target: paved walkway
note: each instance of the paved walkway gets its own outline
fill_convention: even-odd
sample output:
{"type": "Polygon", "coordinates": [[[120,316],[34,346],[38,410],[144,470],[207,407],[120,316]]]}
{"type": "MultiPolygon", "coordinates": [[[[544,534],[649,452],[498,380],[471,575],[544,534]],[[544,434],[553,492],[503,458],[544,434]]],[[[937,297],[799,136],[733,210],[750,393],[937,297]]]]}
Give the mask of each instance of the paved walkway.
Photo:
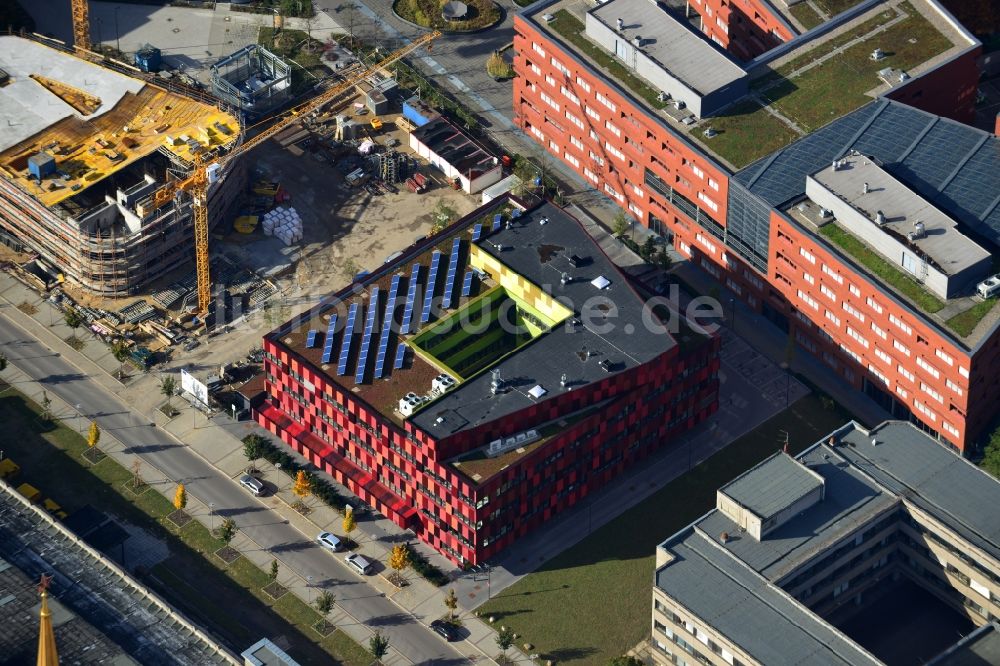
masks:
{"type": "MultiPolygon", "coordinates": [[[[104,345],[80,329],[76,335],[86,343],[79,353],[64,341],[72,333],[54,306],[6,273],[0,273],[0,301],[7,301],[8,312],[18,305],[34,314],[17,318],[19,325],[31,335],[69,360],[84,374],[129,403],[140,397],[112,376],[119,367],[104,345]]],[[[141,413],[222,473],[232,478],[242,475],[248,463],[242,452],[241,437],[251,432],[270,435],[251,422],[236,423],[222,413],[209,417],[174,397],[180,415],[168,420],[158,409],[141,413]]],[[[343,534],[341,514],[311,496],[305,501],[311,510],[306,518],[293,509],[292,478],[263,460],[256,463],[270,492],[263,502],[309,540],[323,530],[343,534]]],[[[436,588],[412,571],[404,572],[409,584],[400,590],[378,575],[364,579],[374,592],[391,600],[400,610],[427,625],[447,612],[443,599],[448,588],[436,588]]],[[[359,512],[357,531],[353,535],[366,556],[385,564],[393,544],[412,541],[412,546],[444,570],[458,574],[444,558],[384,518],[367,511],[359,512]]],[[[453,645],[473,662],[497,655],[494,630],[470,613],[461,613],[466,641],[453,645]]],[[[280,549],[264,549],[240,531],[231,545],[265,571],[273,558],[283,561],[280,549]]],[[[330,620],[364,646],[372,630],[347,614],[338,603],[330,620]]],[[[142,469],[143,480],[172,500],[177,481],[146,462],[142,469]]],[[[79,431],[88,425],[75,405],[65,402],[49,391],[55,415],[79,431]]],[[[128,469],[133,464],[135,453],[105,430],[100,448],[128,469]]],[[[315,595],[309,584],[288,565],[279,569],[280,582],[308,602],[315,595]]],[[[43,388],[11,364],[4,378],[32,397],[38,399],[43,388]]],[[[217,526],[219,517],[189,492],[189,512],[209,528],[217,526]]],[[[412,663],[396,652],[386,665],[412,663]]],[[[511,649],[510,656],[524,662],[530,661],[524,654],[511,649]]]]}

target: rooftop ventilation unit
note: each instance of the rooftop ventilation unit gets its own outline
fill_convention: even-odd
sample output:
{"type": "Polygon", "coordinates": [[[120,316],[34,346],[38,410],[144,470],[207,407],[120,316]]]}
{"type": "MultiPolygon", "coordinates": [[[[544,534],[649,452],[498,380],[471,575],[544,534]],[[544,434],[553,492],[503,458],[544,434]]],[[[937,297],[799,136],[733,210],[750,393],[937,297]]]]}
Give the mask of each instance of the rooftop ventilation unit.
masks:
{"type": "Polygon", "coordinates": [[[686,107],[686,103],[682,100],[676,99],[678,100],[674,100],[673,105],[677,110],[681,110],[685,108],[686,107]]]}
{"type": "Polygon", "coordinates": [[[868,182],[864,182],[863,185],[863,189],[862,194],[868,194],[870,191],[870,185],[868,182]]]}
{"type": "Polygon", "coordinates": [[[638,34],[631,39],[633,46],[641,48],[643,45],[643,39],[638,34]]]}
{"type": "Polygon", "coordinates": [[[886,218],[884,212],[880,210],[876,211],[875,220],[874,220],[877,225],[881,227],[886,223],[886,218]]]}
{"type": "Polygon", "coordinates": [[[885,52],[880,48],[875,48],[870,55],[870,60],[877,62],[883,60],[886,56],[885,52]]]}
{"type": "Polygon", "coordinates": [[[819,215],[821,219],[829,219],[833,217],[833,213],[831,209],[825,208],[820,208],[819,215]]]}
{"type": "Polygon", "coordinates": [[[432,380],[432,391],[438,394],[442,394],[450,390],[455,387],[457,383],[455,379],[449,375],[444,373],[441,373],[432,380]]]}
{"type": "Polygon", "coordinates": [[[624,29],[624,22],[622,18],[617,18],[616,21],[617,30],[621,33],[624,29]]]}
{"type": "Polygon", "coordinates": [[[714,128],[708,127],[703,133],[704,136],[709,139],[714,138],[718,133],[714,128]]]}
{"type": "Polygon", "coordinates": [[[491,458],[510,450],[522,447],[537,441],[541,437],[537,430],[532,429],[504,439],[498,439],[491,441],[487,450],[487,455],[491,458]]]}
{"type": "Polygon", "coordinates": [[[666,102],[671,98],[670,94],[664,91],[660,91],[657,96],[657,100],[661,103],[666,102]]]}
{"type": "Polygon", "coordinates": [[[425,400],[424,396],[419,396],[412,392],[408,392],[399,402],[399,411],[402,415],[407,417],[413,414],[425,400]]]}
{"type": "Polygon", "coordinates": [[[534,385],[528,392],[531,397],[537,400],[544,396],[548,392],[545,388],[540,385],[534,385]]]}
{"type": "Polygon", "coordinates": [[[977,284],[977,293],[983,298],[991,298],[1000,293],[1000,274],[992,276],[977,284]]]}
{"type": "Polygon", "coordinates": [[[913,230],[907,234],[908,238],[911,242],[924,238],[926,235],[926,228],[923,222],[919,221],[916,221],[913,226],[913,230]]]}

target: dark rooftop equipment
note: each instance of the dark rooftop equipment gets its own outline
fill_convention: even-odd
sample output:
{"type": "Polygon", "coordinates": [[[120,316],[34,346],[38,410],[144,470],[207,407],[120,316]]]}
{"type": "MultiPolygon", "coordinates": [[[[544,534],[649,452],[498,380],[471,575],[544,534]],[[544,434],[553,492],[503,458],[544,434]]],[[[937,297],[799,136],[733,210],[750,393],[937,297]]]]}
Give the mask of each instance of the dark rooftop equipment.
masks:
{"type": "Polygon", "coordinates": [[[134,64],[141,70],[145,72],[157,72],[161,68],[162,62],[162,57],[161,50],[147,43],[140,48],[134,55],[134,64]]]}
{"type": "Polygon", "coordinates": [[[46,153],[39,153],[28,158],[28,168],[30,175],[40,181],[44,178],[55,174],[56,170],[56,161],[54,157],[46,153]]]}

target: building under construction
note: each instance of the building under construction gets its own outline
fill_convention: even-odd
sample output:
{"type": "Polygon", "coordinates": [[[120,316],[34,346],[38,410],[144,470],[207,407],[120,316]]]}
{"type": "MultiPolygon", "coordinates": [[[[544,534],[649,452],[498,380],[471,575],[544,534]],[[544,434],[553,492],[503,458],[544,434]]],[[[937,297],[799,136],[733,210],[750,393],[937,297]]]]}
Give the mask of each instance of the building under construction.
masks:
{"type": "Polygon", "coordinates": [[[249,116],[259,116],[271,111],[289,100],[291,91],[291,67],[277,56],[259,45],[249,45],[222,59],[211,67],[213,92],[222,100],[231,106],[240,108],[243,113],[249,116]]]}
{"type": "MultiPolygon", "coordinates": [[[[53,272],[95,294],[116,298],[138,292],[143,286],[194,259],[191,199],[183,192],[170,204],[157,208],[152,203],[153,195],[168,178],[182,178],[188,173],[195,157],[211,149],[228,149],[240,139],[239,119],[211,104],[92,63],[40,42],[15,36],[0,36],[0,69],[9,74],[0,96],[0,226],[5,244],[33,253],[53,272]]],[[[236,159],[209,191],[208,208],[210,224],[230,218],[246,183],[246,169],[236,159]]]]}

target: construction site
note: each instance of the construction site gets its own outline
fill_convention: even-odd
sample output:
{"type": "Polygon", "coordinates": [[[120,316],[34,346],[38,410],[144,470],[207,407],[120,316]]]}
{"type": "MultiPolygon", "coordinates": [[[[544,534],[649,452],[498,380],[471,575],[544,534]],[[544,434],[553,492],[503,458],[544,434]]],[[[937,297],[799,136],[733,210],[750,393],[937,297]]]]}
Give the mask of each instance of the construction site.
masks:
{"type": "Polygon", "coordinates": [[[182,359],[208,367],[233,361],[259,341],[260,332],[423,238],[437,224],[470,211],[479,203],[459,177],[450,177],[442,160],[412,147],[413,131],[439,116],[400,89],[386,65],[437,37],[434,33],[384,57],[381,63],[366,69],[355,61],[340,69],[324,88],[288,113],[288,65],[261,47],[244,48],[220,60],[213,69],[219,82],[215,98],[94,53],[39,36],[0,36],[0,69],[5,73],[0,109],[10,129],[0,142],[0,250],[9,272],[65,310],[79,313],[84,327],[107,344],[124,339],[137,366],[182,359]],[[241,121],[255,114],[272,118],[246,131],[241,121]],[[198,344],[207,332],[213,339],[211,346],[198,344]]]}

